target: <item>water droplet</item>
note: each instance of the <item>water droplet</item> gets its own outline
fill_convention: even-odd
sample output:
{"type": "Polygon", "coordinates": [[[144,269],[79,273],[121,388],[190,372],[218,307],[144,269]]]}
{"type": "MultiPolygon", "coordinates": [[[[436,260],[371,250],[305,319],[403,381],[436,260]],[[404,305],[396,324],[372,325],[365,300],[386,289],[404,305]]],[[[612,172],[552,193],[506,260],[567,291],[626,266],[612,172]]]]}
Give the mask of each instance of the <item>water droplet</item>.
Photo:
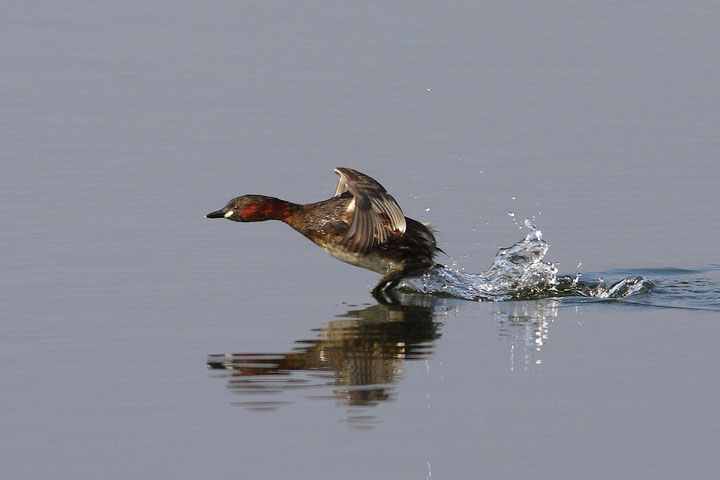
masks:
{"type": "Polygon", "coordinates": [[[430,207],[428,207],[424,210],[427,212],[431,211],[430,210],[430,207]]]}
{"type": "Polygon", "coordinates": [[[580,268],[582,266],[582,262],[580,262],[577,264],[577,268],[580,268]]]}
{"type": "Polygon", "coordinates": [[[515,213],[511,211],[509,211],[508,214],[510,217],[514,217],[515,215],[515,213]]]}

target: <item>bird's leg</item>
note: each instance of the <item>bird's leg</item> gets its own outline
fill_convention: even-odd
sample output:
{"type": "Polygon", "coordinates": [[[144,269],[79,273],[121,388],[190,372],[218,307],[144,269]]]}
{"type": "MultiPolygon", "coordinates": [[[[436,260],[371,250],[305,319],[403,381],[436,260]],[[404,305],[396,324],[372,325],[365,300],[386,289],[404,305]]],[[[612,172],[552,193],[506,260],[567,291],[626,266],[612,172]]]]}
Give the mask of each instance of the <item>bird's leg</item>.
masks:
{"type": "Polygon", "coordinates": [[[405,270],[396,270],[396,271],[389,273],[383,277],[381,279],[371,292],[373,296],[377,298],[383,292],[391,289],[397,286],[402,279],[406,276],[405,270]]]}
{"type": "Polygon", "coordinates": [[[388,291],[396,287],[402,279],[407,278],[416,277],[421,275],[430,268],[426,266],[413,266],[415,267],[396,270],[385,275],[371,291],[372,295],[377,299],[386,297],[388,291]]]}

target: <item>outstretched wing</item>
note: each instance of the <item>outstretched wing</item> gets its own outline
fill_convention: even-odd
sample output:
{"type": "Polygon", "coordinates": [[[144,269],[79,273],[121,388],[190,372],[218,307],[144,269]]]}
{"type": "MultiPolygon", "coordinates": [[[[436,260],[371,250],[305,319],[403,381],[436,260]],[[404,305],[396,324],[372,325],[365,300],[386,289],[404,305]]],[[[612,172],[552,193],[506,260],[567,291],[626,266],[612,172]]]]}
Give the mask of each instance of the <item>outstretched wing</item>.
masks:
{"type": "Polygon", "coordinates": [[[339,179],[335,194],[337,196],[349,191],[353,197],[354,214],[349,228],[343,241],[352,249],[358,251],[364,250],[372,245],[384,243],[391,234],[397,235],[405,233],[406,227],[405,216],[395,200],[378,182],[366,175],[349,168],[337,168],[333,171],[339,175],[339,179]]]}

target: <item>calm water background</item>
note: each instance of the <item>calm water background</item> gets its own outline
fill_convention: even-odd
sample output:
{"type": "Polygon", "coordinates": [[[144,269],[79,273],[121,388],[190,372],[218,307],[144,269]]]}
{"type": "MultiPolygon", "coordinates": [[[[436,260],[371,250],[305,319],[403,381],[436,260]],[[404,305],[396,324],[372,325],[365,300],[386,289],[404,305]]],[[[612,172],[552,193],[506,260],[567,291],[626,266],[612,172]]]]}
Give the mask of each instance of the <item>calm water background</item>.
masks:
{"type": "Polygon", "coordinates": [[[4,2],[0,16],[0,220],[0,302],[0,464],[7,478],[714,478],[720,469],[719,307],[718,186],[720,182],[720,5],[707,1],[622,4],[482,2],[390,5],[378,3],[76,3],[4,2]],[[686,281],[690,294],[639,299],[654,306],[552,300],[498,304],[435,300],[413,308],[393,310],[377,305],[368,292],[378,275],[339,263],[280,223],[242,225],[202,218],[237,194],[265,193],[304,203],[326,198],[335,190],[334,166],[350,166],[373,176],[392,192],[408,216],[433,223],[448,263],[472,272],[487,269],[498,247],[523,238],[522,218],[532,218],[551,245],[548,257],[564,273],[591,272],[609,276],[633,268],[671,290],[686,281]],[[377,365],[357,368],[378,375],[381,391],[375,399],[348,394],[339,366],[281,369],[276,387],[251,395],[231,372],[206,368],[206,356],[223,352],[288,354],[303,339],[316,360],[330,351],[351,357],[351,347],[339,337],[390,350],[377,365]],[[334,327],[383,324],[376,336],[331,333],[334,327]],[[403,331],[413,322],[424,325],[419,333],[403,331]],[[294,378],[308,388],[290,388],[294,378]]]}

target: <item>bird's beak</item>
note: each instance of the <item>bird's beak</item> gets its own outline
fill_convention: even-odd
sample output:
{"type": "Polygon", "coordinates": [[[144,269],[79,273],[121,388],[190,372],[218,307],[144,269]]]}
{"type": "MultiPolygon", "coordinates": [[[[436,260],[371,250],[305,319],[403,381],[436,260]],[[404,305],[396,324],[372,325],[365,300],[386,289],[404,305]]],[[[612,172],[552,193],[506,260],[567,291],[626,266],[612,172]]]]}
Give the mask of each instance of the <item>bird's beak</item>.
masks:
{"type": "Polygon", "coordinates": [[[206,217],[207,218],[223,218],[225,217],[225,213],[224,209],[220,209],[220,210],[215,211],[207,214],[206,217]]]}

